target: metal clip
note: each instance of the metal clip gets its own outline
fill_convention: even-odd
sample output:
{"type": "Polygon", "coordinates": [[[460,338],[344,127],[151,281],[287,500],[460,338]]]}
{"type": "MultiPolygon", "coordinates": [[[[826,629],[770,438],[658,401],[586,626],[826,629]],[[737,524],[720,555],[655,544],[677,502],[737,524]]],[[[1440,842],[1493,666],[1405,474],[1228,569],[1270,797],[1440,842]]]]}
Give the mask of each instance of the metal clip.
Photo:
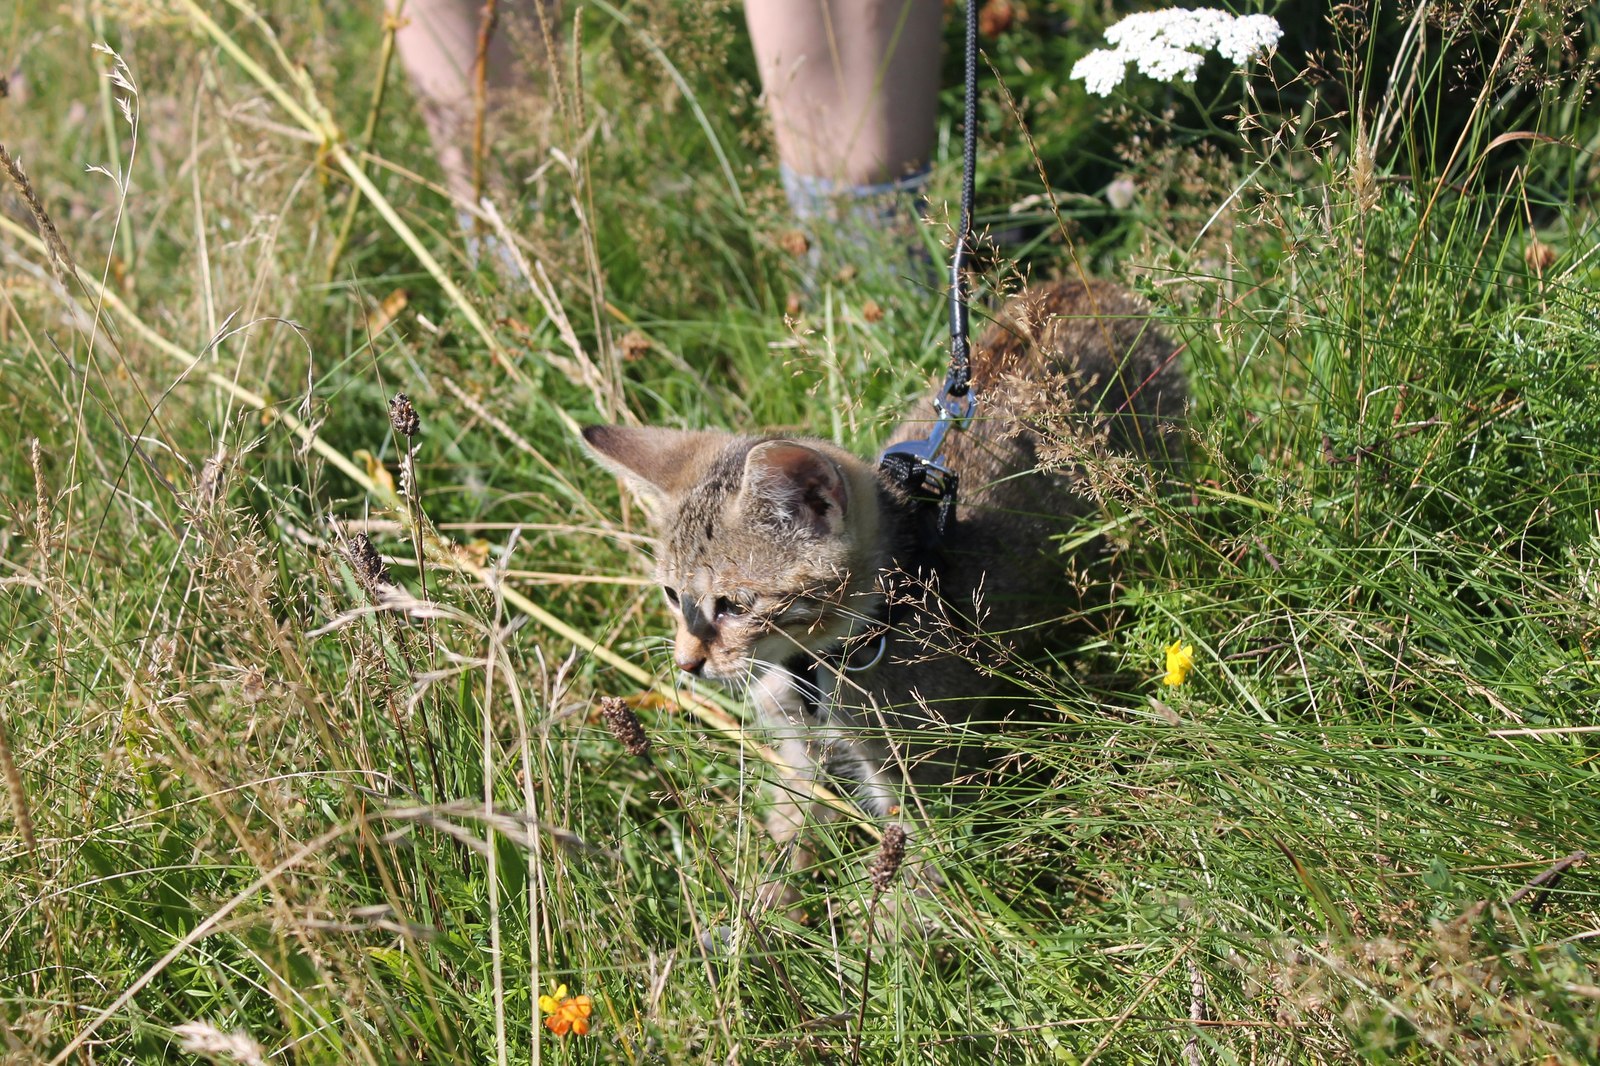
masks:
{"type": "Polygon", "coordinates": [[[946,438],[951,429],[965,429],[974,413],[976,402],[969,386],[958,379],[957,372],[952,370],[934,400],[937,417],[927,437],[898,443],[885,450],[879,458],[879,467],[910,496],[937,507],[932,529],[923,534],[933,545],[947,533],[953,520],[959,480],[957,474],[942,462],[940,458],[946,438]]]}
{"type": "MultiPolygon", "coordinates": [[[[902,457],[902,461],[909,461],[927,470],[949,475],[949,469],[939,459],[945,439],[951,429],[964,429],[972,417],[976,404],[971,393],[961,396],[950,395],[948,382],[934,402],[937,417],[928,437],[899,443],[885,450],[880,459],[880,465],[885,465],[894,457],[902,457]]],[[[910,481],[910,472],[905,470],[899,480],[910,481]]]]}

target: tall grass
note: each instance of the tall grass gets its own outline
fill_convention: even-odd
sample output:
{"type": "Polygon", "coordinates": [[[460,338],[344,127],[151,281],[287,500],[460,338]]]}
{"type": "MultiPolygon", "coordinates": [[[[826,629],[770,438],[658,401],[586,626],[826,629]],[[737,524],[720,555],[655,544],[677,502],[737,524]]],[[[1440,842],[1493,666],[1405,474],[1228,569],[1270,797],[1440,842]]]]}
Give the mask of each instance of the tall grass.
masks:
{"type": "MultiPolygon", "coordinates": [[[[641,517],[575,446],[573,423],[612,416],[690,426],[793,426],[869,451],[922,397],[939,364],[943,306],[927,279],[830,265],[807,285],[776,184],[735,7],[669,3],[585,6],[563,17],[558,61],[499,147],[509,178],[492,196],[533,284],[468,264],[403,91],[374,94],[385,34],[371,10],[231,2],[13,7],[0,33],[14,77],[1,129],[39,204],[8,198],[0,260],[0,502],[0,1057],[3,1061],[636,1062],[1594,1061],[1600,1054],[1600,915],[1588,853],[1595,851],[1600,560],[1600,359],[1595,82],[1600,16],[1581,3],[1280,8],[1294,45],[1251,81],[1209,67],[1192,93],[1144,84],[1097,108],[1063,77],[1104,14],[1075,0],[1042,1],[987,45],[984,222],[1012,233],[985,279],[990,291],[1080,268],[1119,277],[1149,294],[1179,342],[1194,397],[1182,488],[1154,494],[1101,469],[1103,530],[1119,545],[1118,595],[1029,682],[1048,722],[1008,737],[1022,771],[973,809],[939,805],[907,862],[941,878],[869,879],[878,828],[851,813],[815,828],[821,872],[796,883],[808,921],[754,913],[750,891],[782,862],[761,830],[762,781],[783,776],[717,704],[675,690],[641,517]],[[561,984],[594,1000],[593,1032],[561,1039],[541,1028],[538,996],[561,984]],[[648,730],[650,759],[631,757],[599,718],[601,697],[627,698],[648,730]],[[1160,650],[1178,639],[1197,649],[1190,681],[1161,687],[1160,650]],[[387,402],[401,390],[417,405],[420,435],[395,433],[387,402]],[[325,134],[373,129],[370,155],[325,134]]],[[[940,155],[933,216],[959,164],[940,155]]],[[[1063,533],[1064,566],[1093,531],[1063,533]]]]}

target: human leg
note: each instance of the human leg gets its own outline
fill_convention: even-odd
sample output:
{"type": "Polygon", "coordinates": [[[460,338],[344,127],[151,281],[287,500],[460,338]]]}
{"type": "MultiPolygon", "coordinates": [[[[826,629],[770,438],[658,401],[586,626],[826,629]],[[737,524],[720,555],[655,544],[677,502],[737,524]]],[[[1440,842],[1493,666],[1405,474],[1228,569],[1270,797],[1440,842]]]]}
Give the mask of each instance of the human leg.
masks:
{"type": "Polygon", "coordinates": [[[917,186],[933,147],[939,80],[942,0],[747,0],[746,13],[787,191],[797,214],[804,218],[829,215],[836,206],[852,216],[908,186],[917,186]]]}
{"type": "MultiPolygon", "coordinates": [[[[391,12],[400,7],[401,26],[396,35],[396,48],[413,88],[449,191],[459,204],[473,203],[472,144],[477,54],[483,0],[402,0],[388,0],[391,12]]],[[[486,68],[486,85],[495,90],[513,88],[526,80],[516,61],[504,26],[491,37],[486,68]]],[[[515,18],[533,5],[525,0],[501,0],[502,17],[515,18]]]]}

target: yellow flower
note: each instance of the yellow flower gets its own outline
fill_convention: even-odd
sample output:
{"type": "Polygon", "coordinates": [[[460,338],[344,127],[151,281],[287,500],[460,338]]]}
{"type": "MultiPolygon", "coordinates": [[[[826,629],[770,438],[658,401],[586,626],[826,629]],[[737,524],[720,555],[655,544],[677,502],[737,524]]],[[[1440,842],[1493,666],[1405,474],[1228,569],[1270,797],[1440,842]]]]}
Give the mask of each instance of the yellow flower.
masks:
{"type": "Polygon", "coordinates": [[[586,1035],[590,1029],[589,1017],[593,1012],[592,998],[586,995],[569,997],[567,984],[560,984],[549,994],[540,995],[538,1003],[541,1012],[548,1015],[544,1020],[544,1025],[558,1036],[565,1037],[570,1033],[580,1036],[586,1035]]]}
{"type": "Polygon", "coordinates": [[[1194,666],[1194,651],[1192,645],[1183,644],[1181,639],[1166,647],[1165,656],[1166,672],[1162,682],[1169,687],[1184,684],[1194,666]]]}

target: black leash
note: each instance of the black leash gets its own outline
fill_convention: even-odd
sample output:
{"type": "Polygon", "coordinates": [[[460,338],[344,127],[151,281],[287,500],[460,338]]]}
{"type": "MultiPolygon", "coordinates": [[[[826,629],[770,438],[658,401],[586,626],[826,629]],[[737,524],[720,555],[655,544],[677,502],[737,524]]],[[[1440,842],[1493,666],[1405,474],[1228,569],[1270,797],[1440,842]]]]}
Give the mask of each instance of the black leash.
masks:
{"type": "Polygon", "coordinates": [[[960,230],[952,258],[950,277],[950,314],[951,366],[944,388],[944,397],[966,398],[970,388],[970,354],[968,324],[968,292],[965,274],[966,261],[971,249],[974,204],[977,139],[977,89],[978,25],[976,0],[967,0],[964,73],[965,79],[963,141],[963,177],[960,230]]]}
{"type": "Polygon", "coordinates": [[[972,416],[976,402],[971,393],[970,345],[966,264],[971,251],[977,141],[977,0],[966,0],[964,132],[963,136],[963,178],[960,227],[951,260],[949,282],[950,359],[948,375],[934,401],[938,417],[928,437],[896,444],[884,452],[879,461],[880,470],[913,499],[934,511],[917,533],[924,549],[934,548],[953,523],[959,476],[939,459],[950,428],[964,429],[972,416]]]}

